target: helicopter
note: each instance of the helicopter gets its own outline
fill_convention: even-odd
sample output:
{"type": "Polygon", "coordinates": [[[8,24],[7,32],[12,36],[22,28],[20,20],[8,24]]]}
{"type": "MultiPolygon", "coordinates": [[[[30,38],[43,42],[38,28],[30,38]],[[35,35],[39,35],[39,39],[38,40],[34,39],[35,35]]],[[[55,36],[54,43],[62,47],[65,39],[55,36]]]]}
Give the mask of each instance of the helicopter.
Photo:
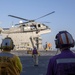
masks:
{"type": "Polygon", "coordinates": [[[26,50],[33,49],[35,45],[35,48],[36,46],[38,50],[43,49],[42,42],[42,40],[41,35],[44,34],[52,32],[51,31],[51,29],[46,25],[44,23],[36,22],[35,21],[39,19],[47,16],[54,13],[56,11],[52,11],[54,12],[51,12],[45,15],[33,20],[30,20],[16,16],[12,15],[8,15],[8,16],[22,20],[26,21],[24,22],[20,21],[20,23],[18,24],[14,24],[16,25],[9,28],[0,28],[0,34],[4,37],[8,36],[12,38],[13,41],[15,46],[14,49],[15,50],[26,50]]]}

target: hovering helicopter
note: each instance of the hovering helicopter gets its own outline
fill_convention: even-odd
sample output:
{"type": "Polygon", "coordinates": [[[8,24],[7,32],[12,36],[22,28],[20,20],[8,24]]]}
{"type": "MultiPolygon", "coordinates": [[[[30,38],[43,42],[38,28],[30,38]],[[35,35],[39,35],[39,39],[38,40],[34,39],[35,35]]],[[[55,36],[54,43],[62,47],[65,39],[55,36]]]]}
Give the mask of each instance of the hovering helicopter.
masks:
{"type": "Polygon", "coordinates": [[[24,22],[20,21],[20,23],[19,24],[15,24],[15,26],[13,26],[10,28],[0,28],[0,34],[4,37],[8,36],[12,38],[13,41],[15,46],[14,50],[24,50],[33,49],[34,46],[38,48],[36,49],[40,49],[38,50],[43,49],[42,42],[42,40],[41,35],[44,34],[51,32],[51,29],[47,26],[45,24],[38,22],[34,22],[37,20],[44,17],[54,13],[55,11],[52,12],[47,14],[36,19],[32,20],[30,20],[16,16],[12,15],[8,15],[8,16],[19,19],[26,21],[24,22]]]}

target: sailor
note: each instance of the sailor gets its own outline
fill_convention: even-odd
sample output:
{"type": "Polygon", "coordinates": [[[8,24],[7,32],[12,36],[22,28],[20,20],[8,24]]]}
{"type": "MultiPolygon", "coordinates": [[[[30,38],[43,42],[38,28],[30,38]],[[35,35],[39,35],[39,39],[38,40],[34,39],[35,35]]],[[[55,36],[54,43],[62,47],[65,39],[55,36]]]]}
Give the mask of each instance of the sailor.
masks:
{"type": "Polygon", "coordinates": [[[52,45],[49,43],[48,44],[48,49],[50,50],[52,45]]]}
{"type": "Polygon", "coordinates": [[[46,41],[45,48],[46,52],[48,49],[48,43],[46,41]]]}
{"type": "Polygon", "coordinates": [[[49,62],[46,75],[75,75],[75,53],[72,52],[70,48],[73,47],[74,47],[75,43],[73,38],[71,34],[69,32],[65,31],[60,31],[56,36],[55,45],[56,43],[56,48],[60,48],[58,49],[62,52],[61,53],[52,57],[49,61],[49,62]]]}
{"type": "MultiPolygon", "coordinates": [[[[22,64],[19,57],[11,53],[11,50],[13,50],[14,47],[13,40],[10,37],[7,37],[2,40],[1,48],[2,48],[2,52],[0,53],[0,72],[1,72],[1,66],[6,67],[4,66],[6,63],[11,66],[7,66],[6,70],[8,70],[9,74],[2,74],[2,75],[20,75],[20,73],[22,72],[22,64]],[[1,65],[1,61],[3,65],[1,65]],[[11,67],[10,69],[9,67],[11,67]],[[13,74],[10,73],[13,73],[13,74]],[[9,60],[11,60],[9,61],[9,60]],[[8,63],[7,63],[8,62],[8,63]],[[11,64],[11,65],[10,64],[11,64]],[[12,72],[11,71],[12,71],[12,72]]],[[[4,72],[3,73],[4,73],[4,72]]],[[[0,73],[1,74],[1,73],[0,73]]]]}
{"type": "Polygon", "coordinates": [[[34,61],[34,66],[38,66],[38,52],[35,46],[32,52],[33,57],[34,61]]]}

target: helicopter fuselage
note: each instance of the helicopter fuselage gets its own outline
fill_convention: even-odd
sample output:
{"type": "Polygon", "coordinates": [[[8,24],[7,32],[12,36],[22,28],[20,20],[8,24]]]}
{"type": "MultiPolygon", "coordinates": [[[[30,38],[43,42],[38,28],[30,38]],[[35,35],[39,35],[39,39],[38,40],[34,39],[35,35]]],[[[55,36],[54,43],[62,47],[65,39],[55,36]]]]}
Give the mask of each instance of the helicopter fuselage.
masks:
{"type": "Polygon", "coordinates": [[[13,41],[15,46],[14,50],[24,50],[33,49],[34,46],[38,47],[39,51],[41,49],[43,49],[42,42],[41,34],[45,34],[51,32],[51,29],[47,26],[44,24],[39,23],[35,22],[31,22],[27,23],[20,23],[19,25],[13,26],[10,28],[2,28],[4,29],[0,28],[1,34],[4,38],[5,37],[8,36],[12,38],[13,41]],[[30,38],[32,38],[32,42],[31,39],[30,38]],[[38,43],[37,41],[38,39],[38,43]]]}

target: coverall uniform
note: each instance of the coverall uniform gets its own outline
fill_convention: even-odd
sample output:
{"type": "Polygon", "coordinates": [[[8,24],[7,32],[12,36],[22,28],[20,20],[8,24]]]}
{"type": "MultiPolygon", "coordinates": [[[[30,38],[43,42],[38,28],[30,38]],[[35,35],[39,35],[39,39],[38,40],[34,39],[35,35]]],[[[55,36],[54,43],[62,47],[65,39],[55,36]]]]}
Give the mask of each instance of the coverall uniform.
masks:
{"type": "Polygon", "coordinates": [[[64,49],[66,50],[62,50],[61,53],[53,57],[49,60],[49,62],[46,75],[75,75],[75,53],[74,53],[70,50],[68,49],[64,49]]]}

